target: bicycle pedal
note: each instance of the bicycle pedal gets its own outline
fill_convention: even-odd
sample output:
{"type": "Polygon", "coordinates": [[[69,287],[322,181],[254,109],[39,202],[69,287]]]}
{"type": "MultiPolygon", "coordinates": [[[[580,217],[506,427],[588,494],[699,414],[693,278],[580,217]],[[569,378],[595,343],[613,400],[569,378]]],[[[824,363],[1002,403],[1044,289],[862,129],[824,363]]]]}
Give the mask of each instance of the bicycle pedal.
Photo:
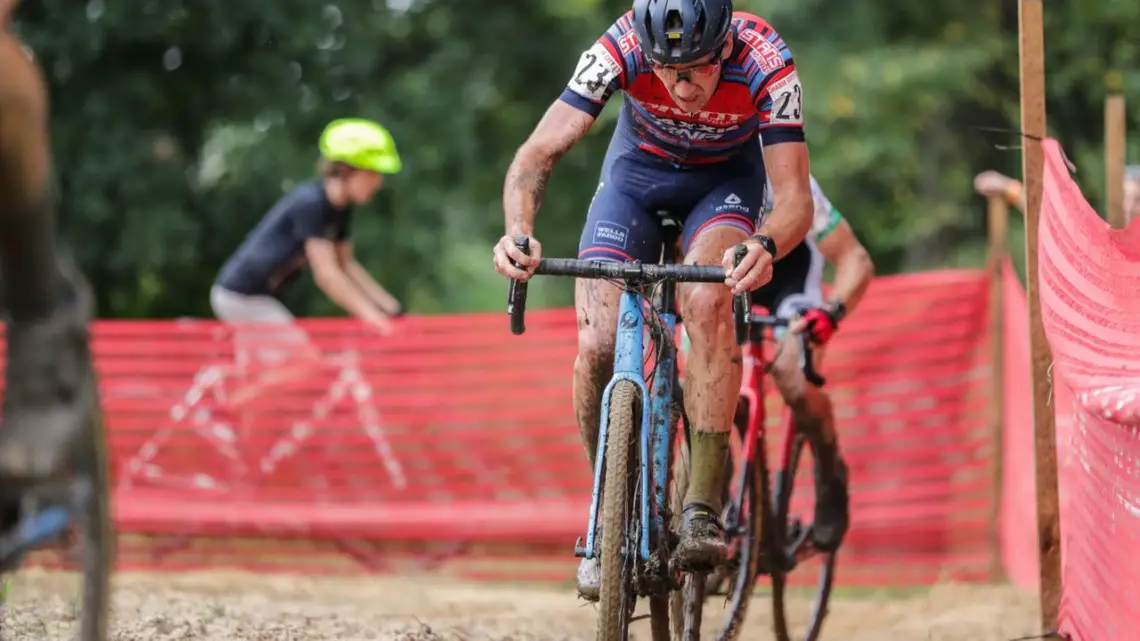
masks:
{"type": "Polygon", "coordinates": [[[785,554],[788,563],[793,567],[800,560],[801,556],[805,551],[809,551],[813,545],[812,538],[813,528],[811,524],[805,527],[801,524],[797,522],[797,527],[795,536],[789,536],[791,543],[787,546],[785,554]]]}
{"type": "Polygon", "coordinates": [[[803,532],[809,528],[804,528],[802,521],[798,518],[792,518],[789,522],[786,534],[786,539],[796,541],[800,538],[803,532]]]}

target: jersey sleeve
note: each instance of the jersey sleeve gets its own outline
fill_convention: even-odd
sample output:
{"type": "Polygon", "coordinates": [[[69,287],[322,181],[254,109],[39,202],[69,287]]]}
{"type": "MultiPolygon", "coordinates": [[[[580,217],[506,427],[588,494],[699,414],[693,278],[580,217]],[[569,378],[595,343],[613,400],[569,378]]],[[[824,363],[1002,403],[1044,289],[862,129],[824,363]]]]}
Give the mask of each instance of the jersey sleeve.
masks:
{"type": "MultiPolygon", "coordinates": [[[[815,177],[809,176],[813,201],[813,223],[809,236],[813,242],[818,243],[828,236],[845,220],[823,191],[815,177]]],[[[766,177],[762,217],[770,214],[774,207],[773,189],[770,177],[766,177]]]]}
{"type": "Polygon", "coordinates": [[[763,146],[786,142],[804,142],[802,88],[791,51],[776,31],[770,25],[762,22],[750,23],[739,30],[739,38],[746,45],[752,63],[750,67],[750,84],[753,102],[759,116],[758,128],[763,146]]]}
{"type": "Polygon", "coordinates": [[[628,87],[632,56],[641,54],[628,14],[616,22],[588,49],[582,53],[567,86],[560,96],[560,100],[594,117],[598,116],[611,96],[618,90],[623,90],[628,87]]]}
{"type": "Polygon", "coordinates": [[[814,176],[810,176],[811,187],[814,204],[814,214],[811,235],[814,241],[818,243],[831,234],[844,219],[823,191],[814,176]]]}
{"type": "Polygon", "coordinates": [[[313,238],[338,239],[339,231],[337,224],[326,219],[324,201],[322,196],[318,193],[304,195],[295,202],[289,216],[293,223],[292,228],[294,238],[298,241],[303,242],[313,238]]]}

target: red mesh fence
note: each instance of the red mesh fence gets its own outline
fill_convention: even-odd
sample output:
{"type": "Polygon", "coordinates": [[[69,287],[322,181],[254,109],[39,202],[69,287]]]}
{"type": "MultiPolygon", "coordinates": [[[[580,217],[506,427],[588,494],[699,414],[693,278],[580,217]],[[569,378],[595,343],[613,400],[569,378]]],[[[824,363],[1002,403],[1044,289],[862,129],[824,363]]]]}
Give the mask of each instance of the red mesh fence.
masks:
{"type": "MultiPolygon", "coordinates": [[[[950,271],[876,279],[865,302],[843,327],[826,357],[824,364],[843,450],[852,471],[852,530],[843,547],[840,576],[844,582],[874,585],[934,582],[941,579],[978,580],[990,578],[995,559],[991,513],[996,495],[993,482],[994,444],[987,387],[990,371],[987,349],[987,283],[982,273],[950,271]]],[[[778,465],[786,416],[773,386],[769,385],[768,419],[770,460],[778,465]]],[[[799,470],[792,510],[809,522],[814,499],[810,459],[803,461],[799,470]]],[[[798,576],[811,581],[810,572],[798,576]]]]}
{"type": "MultiPolygon", "coordinates": [[[[512,336],[504,313],[407,319],[392,338],[377,337],[350,321],[314,320],[302,324],[324,356],[293,383],[239,406],[231,399],[251,383],[251,372],[237,364],[230,330],[212,321],[100,322],[93,332],[109,424],[122,565],[170,568],[218,565],[310,571],[369,571],[431,565],[472,576],[509,576],[564,580],[572,576],[574,539],[584,530],[591,480],[574,422],[570,383],[577,338],[571,310],[530,311],[526,335],[512,336]]],[[[862,307],[844,324],[825,367],[853,480],[853,530],[841,556],[840,581],[849,584],[907,584],[988,578],[996,554],[991,541],[993,438],[987,417],[986,282],[980,271],[952,271],[876,279],[862,307]]],[[[800,509],[810,497],[810,479],[801,477],[800,509]]]]}
{"type": "Polygon", "coordinates": [[[1075,641],[1105,641],[1134,638],[1140,623],[1140,605],[1133,592],[1140,583],[1140,562],[1134,552],[1140,548],[1140,221],[1123,231],[1112,231],[1087,202],[1067,170],[1062,150],[1055,140],[1046,141],[1045,197],[1042,212],[1039,251],[1042,313],[1054,358],[1053,379],[1073,392],[1069,401],[1056,403],[1058,417],[1068,414],[1067,433],[1061,436],[1072,459],[1061,461],[1063,561],[1062,631],[1075,641]]]}
{"type": "MultiPolygon", "coordinates": [[[[1039,584],[1039,552],[1037,526],[1037,498],[1033,404],[1027,296],[1008,260],[1004,267],[1003,281],[1004,295],[1004,389],[1002,501],[1000,512],[1000,532],[1003,564],[1009,580],[1020,588],[1035,589],[1039,584]]],[[[1073,444],[1072,392],[1064,379],[1054,376],[1051,405],[1055,410],[1059,475],[1059,505],[1061,514],[1067,517],[1072,494],[1070,485],[1065,482],[1077,461],[1073,444]]]]}

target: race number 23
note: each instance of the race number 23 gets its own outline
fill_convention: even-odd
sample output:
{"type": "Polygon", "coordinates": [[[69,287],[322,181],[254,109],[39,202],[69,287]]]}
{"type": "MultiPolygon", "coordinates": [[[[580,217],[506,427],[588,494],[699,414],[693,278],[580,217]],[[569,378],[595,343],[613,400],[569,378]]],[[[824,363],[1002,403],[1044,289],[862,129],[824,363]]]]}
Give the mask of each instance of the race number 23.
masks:
{"type": "Polygon", "coordinates": [[[794,70],[791,74],[775,82],[769,91],[772,101],[772,119],[783,124],[802,123],[802,87],[794,70]]]}
{"type": "Polygon", "coordinates": [[[783,94],[777,114],[777,119],[782,120],[795,120],[797,121],[802,119],[802,110],[801,87],[797,83],[791,91],[783,94]]]}
{"type": "Polygon", "coordinates": [[[593,47],[582,54],[574,75],[570,82],[570,88],[577,93],[585,97],[595,100],[601,100],[604,96],[608,85],[620,72],[620,67],[617,62],[601,43],[596,43],[593,47]]]}

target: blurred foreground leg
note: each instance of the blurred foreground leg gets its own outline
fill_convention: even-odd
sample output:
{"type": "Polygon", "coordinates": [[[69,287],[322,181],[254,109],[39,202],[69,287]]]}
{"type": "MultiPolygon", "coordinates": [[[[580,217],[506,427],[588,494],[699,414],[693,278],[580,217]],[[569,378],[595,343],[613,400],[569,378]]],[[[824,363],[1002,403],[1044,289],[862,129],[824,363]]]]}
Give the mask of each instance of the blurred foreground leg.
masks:
{"type": "Polygon", "coordinates": [[[95,401],[87,325],[90,317],[90,292],[75,267],[60,262],[55,243],[55,215],[50,184],[50,162],[46,88],[39,71],[19,41],[7,29],[7,15],[13,2],[0,0],[0,276],[4,285],[6,306],[11,318],[7,333],[7,365],[2,427],[0,431],[0,481],[36,481],[56,474],[67,464],[75,437],[81,433],[95,401]]]}

